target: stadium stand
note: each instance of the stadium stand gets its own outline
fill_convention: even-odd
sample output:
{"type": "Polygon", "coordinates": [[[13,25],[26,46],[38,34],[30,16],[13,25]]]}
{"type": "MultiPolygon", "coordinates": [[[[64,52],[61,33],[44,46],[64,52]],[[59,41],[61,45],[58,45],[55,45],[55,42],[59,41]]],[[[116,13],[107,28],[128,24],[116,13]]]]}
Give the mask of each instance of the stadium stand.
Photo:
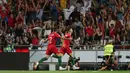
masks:
{"type": "MultiPolygon", "coordinates": [[[[55,26],[59,27],[60,31],[61,29],[61,34],[63,34],[64,29],[69,26],[72,26],[74,31],[73,37],[73,41],[75,45],[92,45],[96,44],[101,45],[105,44],[107,40],[106,39],[112,40],[116,43],[114,44],[117,45],[129,44],[129,29],[130,31],[129,24],[130,19],[129,14],[130,8],[129,1],[125,0],[75,0],[77,1],[69,0],[62,0],[64,1],[58,0],[30,0],[11,0],[5,1],[7,0],[1,0],[0,5],[0,31],[0,35],[4,35],[8,38],[6,39],[11,38],[12,43],[19,45],[30,45],[28,44],[38,45],[41,40],[46,38],[46,36],[50,33],[52,28],[55,26]],[[33,32],[31,31],[34,30],[33,32]]],[[[117,49],[124,48],[130,48],[128,47],[130,46],[126,47],[122,46],[124,47],[117,47],[117,49]]],[[[37,47],[33,47],[33,49],[38,49],[37,47]]],[[[89,48],[93,49],[93,45],[89,48]]],[[[81,48],[77,46],[80,50],[81,48]]]]}

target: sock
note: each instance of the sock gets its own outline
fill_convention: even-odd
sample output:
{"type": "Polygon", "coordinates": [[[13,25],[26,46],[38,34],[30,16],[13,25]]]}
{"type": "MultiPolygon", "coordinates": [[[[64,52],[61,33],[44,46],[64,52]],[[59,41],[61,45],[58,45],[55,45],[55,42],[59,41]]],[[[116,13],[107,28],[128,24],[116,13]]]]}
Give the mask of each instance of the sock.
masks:
{"type": "Polygon", "coordinates": [[[71,57],[71,62],[73,66],[75,63],[74,59],[75,58],[71,57]]]}
{"type": "Polygon", "coordinates": [[[54,58],[57,58],[58,60],[59,56],[55,55],[51,56],[54,58]]]}
{"type": "Polygon", "coordinates": [[[41,63],[44,61],[48,60],[49,59],[45,57],[43,58],[38,62],[41,63]]]}
{"type": "Polygon", "coordinates": [[[53,57],[58,59],[58,63],[60,67],[62,64],[62,57],[61,56],[53,55],[52,57],[53,57]]]}
{"type": "Polygon", "coordinates": [[[59,66],[62,66],[62,57],[60,55],[58,59],[59,66]]]}

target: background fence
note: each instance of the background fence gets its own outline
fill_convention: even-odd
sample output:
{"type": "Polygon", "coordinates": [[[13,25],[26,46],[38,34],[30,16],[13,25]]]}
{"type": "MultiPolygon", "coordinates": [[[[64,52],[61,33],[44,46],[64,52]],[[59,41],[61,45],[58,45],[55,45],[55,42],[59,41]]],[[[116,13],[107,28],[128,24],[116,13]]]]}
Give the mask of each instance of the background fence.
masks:
{"type": "MultiPolygon", "coordinates": [[[[0,64],[0,69],[3,70],[7,69],[14,70],[30,70],[34,69],[31,67],[33,67],[33,63],[40,60],[41,58],[45,57],[45,49],[41,50],[35,49],[36,50],[32,49],[29,49],[33,46],[27,45],[16,45],[16,52],[2,52],[1,50],[0,57],[1,57],[0,64]]],[[[88,49],[74,50],[73,48],[73,56],[76,57],[80,57],[81,60],[80,61],[81,64],[86,65],[91,63],[96,66],[99,63],[103,61],[103,59],[102,58],[98,58],[98,56],[103,56],[104,54],[103,50],[103,46],[101,47],[100,45],[100,50],[98,46],[97,48],[95,44],[94,46],[93,44],[93,48],[95,46],[95,49],[88,49]]],[[[127,49],[117,49],[115,53],[116,56],[121,56],[121,58],[118,58],[118,63],[125,63],[130,62],[130,59],[126,57],[129,56],[130,56],[130,50],[129,48],[127,49]]],[[[44,69],[48,70],[49,68],[48,64],[49,65],[52,64],[56,66],[57,64],[57,59],[52,58],[51,56],[48,60],[49,61],[45,61],[44,65],[44,69]]],[[[68,56],[69,57],[66,53],[65,56],[63,56],[62,60],[64,64],[65,65],[68,60],[68,56]]],[[[119,47],[123,46],[121,45],[115,45],[119,47]]],[[[130,46],[128,45],[122,45],[125,46],[130,46]]],[[[37,47],[39,47],[38,44],[37,47]]],[[[88,48],[90,47],[88,46],[87,46],[88,48]]],[[[83,47],[82,45],[81,48],[83,47]]],[[[46,47],[45,45],[44,47],[46,47]]]]}

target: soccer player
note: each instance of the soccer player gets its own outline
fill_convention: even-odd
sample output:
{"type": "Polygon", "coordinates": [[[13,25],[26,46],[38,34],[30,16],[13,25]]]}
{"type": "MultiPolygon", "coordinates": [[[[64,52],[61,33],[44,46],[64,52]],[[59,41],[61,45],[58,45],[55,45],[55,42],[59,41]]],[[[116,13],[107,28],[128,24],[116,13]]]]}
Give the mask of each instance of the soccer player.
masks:
{"type": "Polygon", "coordinates": [[[35,62],[33,67],[34,69],[35,70],[36,70],[40,62],[41,64],[43,61],[49,60],[48,59],[51,55],[53,52],[55,55],[55,57],[57,57],[59,65],[59,70],[64,70],[64,67],[63,69],[61,65],[62,63],[61,56],[57,48],[56,47],[56,40],[57,38],[66,39],[67,41],[67,38],[62,38],[55,30],[57,29],[54,29],[54,33],[53,31],[48,37],[48,44],[46,52],[46,56],[39,61],[39,62],[35,62]]]}
{"type": "MultiPolygon", "coordinates": [[[[60,49],[61,56],[64,56],[65,52],[66,53],[70,56],[73,67],[73,69],[79,69],[79,67],[76,67],[75,64],[74,59],[72,55],[72,51],[70,47],[70,43],[72,40],[71,34],[73,33],[73,29],[72,28],[68,28],[65,32],[65,34],[64,38],[68,38],[67,40],[65,39],[62,41],[62,45],[60,49]]],[[[54,58],[54,55],[53,56],[54,58]]]]}

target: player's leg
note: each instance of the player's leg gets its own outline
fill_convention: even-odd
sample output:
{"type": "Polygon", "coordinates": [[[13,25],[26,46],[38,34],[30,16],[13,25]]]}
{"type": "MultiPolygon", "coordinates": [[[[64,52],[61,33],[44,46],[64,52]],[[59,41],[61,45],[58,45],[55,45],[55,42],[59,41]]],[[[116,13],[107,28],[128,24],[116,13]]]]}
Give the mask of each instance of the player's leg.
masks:
{"type": "Polygon", "coordinates": [[[55,46],[54,45],[52,52],[56,55],[53,55],[53,57],[58,59],[59,69],[60,70],[65,70],[65,68],[62,68],[62,58],[61,54],[55,46]]]}
{"type": "MultiPolygon", "coordinates": [[[[63,47],[61,47],[59,51],[59,54],[57,55],[64,56],[65,52],[63,47]]],[[[55,54],[51,57],[58,58],[56,54],[55,54]]]]}
{"type": "Polygon", "coordinates": [[[99,70],[99,71],[106,70],[109,66],[109,56],[105,56],[105,65],[100,69],[99,70]]]}
{"type": "Polygon", "coordinates": [[[70,47],[67,47],[66,46],[65,51],[70,57],[72,65],[76,64],[75,63],[74,58],[72,54],[72,51],[70,47]]]}
{"type": "Polygon", "coordinates": [[[68,53],[69,57],[70,55],[72,65],[75,65],[74,56],[73,58],[72,53],[68,53]]]}
{"type": "Polygon", "coordinates": [[[48,60],[48,59],[52,53],[50,49],[49,48],[51,47],[48,47],[46,51],[46,53],[45,57],[41,59],[37,62],[34,63],[33,68],[35,71],[37,69],[38,65],[42,63],[47,60],[48,60]]]}
{"type": "Polygon", "coordinates": [[[70,56],[73,66],[74,64],[74,59],[72,55],[72,50],[68,47],[61,47],[60,50],[60,56],[64,56],[65,52],[66,53],[70,56]]]}
{"type": "Polygon", "coordinates": [[[80,68],[75,66],[75,62],[74,58],[72,54],[72,51],[70,47],[66,47],[66,53],[70,56],[72,65],[73,65],[73,69],[78,69],[80,68]]]}
{"type": "Polygon", "coordinates": [[[79,69],[79,67],[76,67],[74,57],[73,58],[72,53],[67,54],[70,56],[72,65],[73,65],[73,69],[79,69]]]}
{"type": "Polygon", "coordinates": [[[46,55],[45,57],[41,59],[37,62],[35,62],[33,67],[35,71],[37,69],[38,65],[42,63],[47,60],[49,60],[47,59],[51,56],[50,55],[46,55]]]}
{"type": "Polygon", "coordinates": [[[42,63],[47,60],[49,60],[47,59],[51,56],[50,55],[46,55],[46,56],[38,61],[38,63],[42,63]]]}
{"type": "Polygon", "coordinates": [[[105,66],[100,69],[98,70],[100,71],[104,70],[108,67],[106,66],[105,66]]]}
{"type": "Polygon", "coordinates": [[[112,72],[115,68],[115,63],[114,65],[115,60],[114,57],[111,56],[110,59],[110,63],[109,61],[110,65],[110,69],[112,72]]]}
{"type": "Polygon", "coordinates": [[[64,49],[62,46],[57,54],[57,52],[51,57],[56,58],[58,59],[60,55],[61,57],[65,54],[64,49]]]}

